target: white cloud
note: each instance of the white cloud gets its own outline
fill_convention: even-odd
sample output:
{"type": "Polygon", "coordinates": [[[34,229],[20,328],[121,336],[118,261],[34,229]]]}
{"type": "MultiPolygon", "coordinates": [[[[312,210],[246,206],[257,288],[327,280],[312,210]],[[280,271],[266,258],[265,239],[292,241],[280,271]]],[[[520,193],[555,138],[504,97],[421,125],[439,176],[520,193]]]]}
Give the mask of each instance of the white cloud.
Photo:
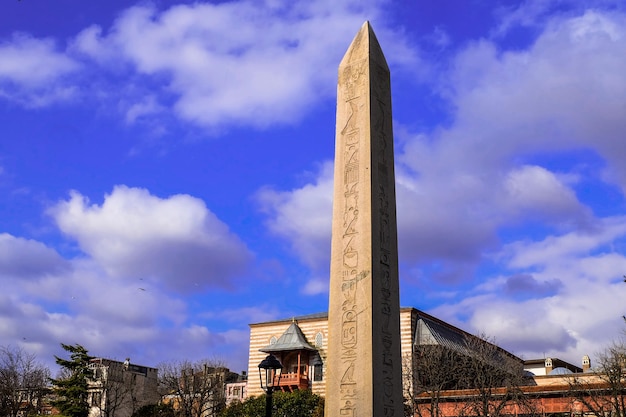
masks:
{"type": "MultiPolygon", "coordinates": [[[[50,248],[39,242],[12,236],[6,233],[0,233],[0,280],[8,280],[41,278],[43,276],[50,274],[55,274],[68,271],[70,267],[55,250],[50,248]]],[[[8,281],[5,285],[9,285],[8,281]]]]}
{"type": "Polygon", "coordinates": [[[580,203],[574,191],[570,187],[575,184],[564,183],[558,176],[544,168],[537,166],[524,165],[516,169],[511,170],[507,175],[503,185],[506,193],[503,200],[508,204],[507,210],[514,214],[517,210],[519,216],[527,216],[534,214],[543,219],[557,224],[563,221],[575,220],[580,226],[590,219],[590,214],[580,203]]]}
{"type": "Polygon", "coordinates": [[[61,100],[66,100],[72,97],[75,93],[74,87],[64,81],[68,75],[76,72],[80,69],[80,65],[64,53],[58,51],[53,40],[49,39],[38,39],[25,34],[14,34],[10,40],[0,43],[0,96],[18,101],[28,107],[40,107],[61,100]]]}
{"type": "MultiPolygon", "coordinates": [[[[467,46],[453,59],[450,71],[442,75],[441,91],[455,110],[448,125],[404,139],[396,149],[396,171],[403,302],[422,303],[425,297],[423,288],[466,290],[473,294],[463,300],[442,305],[432,312],[471,331],[485,331],[516,352],[533,358],[559,351],[577,364],[580,355],[595,352],[620,329],[625,285],[614,280],[626,270],[626,260],[620,252],[626,232],[622,217],[597,217],[593,200],[584,197],[585,179],[611,181],[626,189],[626,148],[622,137],[626,127],[626,83],[623,76],[626,72],[626,16],[590,11],[571,18],[557,17],[549,21],[528,50],[504,51],[486,39],[467,46]],[[606,160],[607,166],[586,166],[584,179],[576,162],[563,157],[585,151],[606,160]],[[412,295],[414,276],[418,276],[419,291],[412,295]],[[494,270],[500,270],[498,277],[490,277],[494,270]]],[[[321,187],[323,175],[315,182],[289,191],[275,192],[269,225],[297,248],[316,221],[286,214],[303,205],[302,195],[325,198],[331,195],[331,185],[321,187]]],[[[305,258],[307,262],[327,262],[321,258],[305,258]]],[[[318,241],[329,252],[329,244],[318,241]]]]}
{"type": "Polygon", "coordinates": [[[301,291],[304,295],[314,295],[327,293],[329,289],[329,280],[328,275],[324,275],[326,276],[315,277],[306,282],[301,291]]]}
{"type": "MultiPolygon", "coordinates": [[[[626,47],[624,15],[587,12],[572,18],[554,18],[527,50],[504,51],[484,39],[461,51],[455,61],[446,90],[456,110],[452,124],[446,128],[408,140],[400,153],[398,218],[407,237],[401,251],[431,254],[432,247],[453,248],[457,246],[474,253],[473,266],[482,265],[479,278],[473,271],[456,284],[471,288],[476,280],[487,281],[474,289],[474,296],[436,308],[433,312],[443,318],[497,337],[503,346],[527,357],[541,357],[558,353],[577,364],[583,353],[593,354],[619,330],[625,288],[615,283],[626,267],[620,249],[626,232],[622,217],[594,218],[594,200],[584,199],[577,163],[559,162],[558,169],[548,164],[568,152],[586,152],[604,157],[607,166],[586,166],[585,174],[611,181],[625,189],[623,133],[626,86],[622,74],[626,72],[626,58],[619,52],[626,47]],[[406,223],[407,217],[433,222],[440,233],[426,234],[430,239],[418,238],[427,230],[421,222],[406,223]],[[509,271],[510,276],[489,278],[489,270],[509,271]],[[545,166],[527,161],[548,160],[545,166]],[[523,283],[516,279],[522,274],[527,276],[523,283]],[[489,253],[502,254],[491,259],[489,253]]],[[[439,284],[428,271],[431,266],[415,262],[416,269],[427,272],[420,276],[422,285],[439,284]]],[[[453,269],[459,263],[453,253],[440,258],[443,265],[453,269]]]]}
{"type": "MultiPolygon", "coordinates": [[[[310,104],[334,94],[336,67],[356,29],[367,19],[375,19],[379,12],[377,2],[359,2],[348,0],[335,2],[240,1],[217,4],[201,3],[174,6],[162,12],[150,6],[135,6],[124,11],[108,32],[97,26],[88,27],[75,38],[72,49],[93,58],[98,63],[119,68],[121,62],[129,64],[140,74],[165,80],[169,84],[161,91],[163,100],[174,99],[174,110],[182,119],[211,128],[237,123],[261,127],[277,123],[290,123],[298,120],[310,104]]],[[[417,59],[400,34],[395,33],[389,49],[397,50],[398,60],[405,63],[417,59]]],[[[381,33],[388,39],[393,31],[381,26],[381,33]]]]}
{"type": "Polygon", "coordinates": [[[154,114],[163,112],[165,109],[162,105],[158,104],[157,99],[153,96],[147,96],[142,101],[131,104],[129,108],[126,111],[126,115],[125,119],[128,124],[132,124],[136,122],[140,118],[149,116],[154,114]]]}
{"type": "Polygon", "coordinates": [[[403,248],[411,247],[416,260],[437,255],[453,260],[456,254],[469,254],[475,259],[487,249],[492,249],[499,227],[540,220],[546,228],[592,227],[591,211],[578,201],[574,171],[576,167],[566,166],[558,173],[546,166],[528,165],[524,161],[537,155],[556,155],[562,151],[590,150],[611,162],[606,170],[616,178],[623,176],[624,151],[621,138],[626,122],[622,116],[626,103],[626,85],[621,74],[626,73],[626,59],[620,52],[626,45],[623,28],[624,16],[588,12],[568,20],[558,19],[549,24],[533,45],[526,51],[501,51],[492,43],[481,41],[461,51],[450,74],[449,97],[457,110],[451,127],[409,139],[399,153],[398,196],[399,203],[398,218],[406,237],[403,248]],[[433,253],[437,247],[449,248],[451,253],[433,253]]]}
{"type": "MultiPolygon", "coordinates": [[[[54,265],[29,279],[11,279],[11,293],[0,295],[0,327],[4,330],[0,336],[0,345],[12,343],[28,349],[54,369],[53,355],[63,355],[59,350],[59,343],[79,343],[88,348],[93,355],[101,355],[115,359],[122,359],[129,356],[139,363],[154,366],[165,358],[163,351],[174,357],[197,358],[205,356],[207,348],[230,361],[226,336],[193,322],[195,318],[188,309],[188,304],[172,291],[147,278],[123,279],[110,275],[90,258],[76,258],[64,262],[72,266],[54,273],[54,265]]],[[[21,256],[22,260],[32,262],[44,269],[49,252],[41,243],[11,237],[10,244],[18,248],[12,252],[21,256]]],[[[20,260],[17,256],[11,256],[13,264],[20,260]]],[[[240,368],[241,363],[233,362],[240,368]]]]}
{"type": "Polygon", "coordinates": [[[528,51],[500,52],[493,44],[483,41],[471,46],[459,55],[453,76],[455,93],[453,99],[458,107],[455,124],[452,129],[443,132],[436,148],[452,157],[448,162],[498,168],[508,155],[586,148],[594,149],[608,159],[616,157],[618,138],[626,123],[622,117],[626,87],[620,74],[626,71],[626,58],[619,54],[626,44],[623,27],[626,17],[620,14],[608,15],[597,12],[588,12],[581,16],[567,20],[554,20],[528,51]],[[452,145],[458,148],[456,152],[446,147],[452,145]]]}
{"type": "Polygon", "coordinates": [[[39,87],[46,83],[54,81],[58,78],[77,70],[78,65],[64,54],[56,51],[54,43],[51,39],[36,39],[24,34],[15,34],[11,40],[0,45],[0,80],[12,82],[29,87],[39,87]]]}
{"type": "Polygon", "coordinates": [[[626,236],[626,222],[624,218],[607,218],[597,224],[593,229],[577,230],[558,236],[548,236],[539,241],[525,242],[514,242],[504,247],[503,253],[508,254],[508,265],[512,268],[531,268],[539,266],[543,267],[558,262],[577,258],[582,255],[601,248],[610,251],[612,243],[626,236]]]}
{"type": "Polygon", "coordinates": [[[268,214],[267,227],[274,233],[284,238],[290,242],[295,253],[309,266],[315,270],[322,268],[327,268],[330,259],[329,254],[332,208],[333,165],[327,162],[321,167],[319,175],[314,184],[308,184],[301,188],[283,192],[268,188],[264,188],[257,193],[257,198],[262,210],[268,214]]]}
{"type": "MultiPolygon", "coordinates": [[[[39,107],[72,98],[95,99],[101,105],[119,106],[126,121],[132,123],[139,117],[159,119],[168,114],[215,132],[234,124],[263,128],[276,124],[296,123],[314,103],[334,96],[337,64],[356,31],[365,20],[373,21],[380,39],[389,53],[390,62],[403,69],[419,60],[418,54],[409,46],[404,33],[381,18],[385,0],[359,1],[355,0],[292,2],[284,0],[251,1],[241,0],[215,4],[208,2],[175,5],[163,10],[149,4],[134,6],[122,11],[111,27],[89,25],[67,42],[66,51],[59,50],[53,39],[37,39],[27,34],[18,34],[0,46],[0,97],[17,101],[28,107],[39,107]],[[67,79],[69,74],[78,76],[67,79]],[[174,110],[165,114],[164,109],[174,110]]],[[[428,66],[423,63],[418,66],[420,75],[426,74],[428,66]]]]}
{"type": "Polygon", "coordinates": [[[118,186],[106,197],[102,205],[89,205],[88,200],[77,192],[72,193],[71,198],[58,204],[50,210],[60,229],[77,240],[82,250],[94,258],[111,276],[129,278],[143,278],[164,284],[171,290],[178,292],[188,292],[209,287],[231,287],[233,280],[245,271],[251,255],[247,248],[213,213],[208,210],[202,201],[187,195],[177,195],[164,199],[150,195],[148,190],[118,186]]]}

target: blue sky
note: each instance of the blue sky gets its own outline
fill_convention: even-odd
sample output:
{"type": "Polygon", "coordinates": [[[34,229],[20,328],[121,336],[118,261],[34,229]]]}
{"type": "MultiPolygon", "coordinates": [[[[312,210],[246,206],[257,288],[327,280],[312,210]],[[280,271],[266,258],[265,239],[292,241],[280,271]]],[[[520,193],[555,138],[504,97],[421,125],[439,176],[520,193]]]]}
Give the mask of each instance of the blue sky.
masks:
{"type": "Polygon", "coordinates": [[[21,346],[51,365],[62,344],[82,343],[93,354],[153,366],[166,360],[217,358],[236,371],[247,369],[248,324],[327,310],[337,65],[364,20],[371,21],[392,72],[401,291],[401,305],[420,308],[473,333],[485,333],[512,352],[527,359],[553,356],[579,364],[584,353],[592,356],[624,330],[626,258],[626,139],[626,6],[619,0],[438,1],[324,0],[93,2],[74,0],[25,0],[4,2],[0,16],[0,278],[0,345],[21,346]]]}

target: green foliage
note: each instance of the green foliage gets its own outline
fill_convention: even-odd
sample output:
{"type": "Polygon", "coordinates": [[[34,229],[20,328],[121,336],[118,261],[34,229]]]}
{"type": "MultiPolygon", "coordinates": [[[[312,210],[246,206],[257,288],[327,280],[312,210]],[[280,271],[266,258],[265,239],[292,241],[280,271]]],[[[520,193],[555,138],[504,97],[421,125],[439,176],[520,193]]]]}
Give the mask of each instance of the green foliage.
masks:
{"type": "MultiPolygon", "coordinates": [[[[272,415],[275,417],[323,417],[324,413],[324,399],[308,390],[297,390],[293,392],[277,392],[273,394],[273,410],[272,415]]],[[[266,396],[260,396],[258,397],[251,397],[242,402],[237,401],[229,405],[220,415],[220,417],[265,417],[266,396]]]]}
{"type": "Polygon", "coordinates": [[[141,407],[133,413],[131,417],[175,417],[175,412],[171,404],[149,404],[141,407]]]}
{"type": "Polygon", "coordinates": [[[70,355],[70,359],[65,359],[55,356],[56,362],[61,368],[62,376],[57,379],[51,379],[54,391],[58,399],[52,403],[60,412],[64,417],[87,417],[89,412],[89,406],[87,400],[88,392],[87,377],[89,373],[88,366],[92,357],[88,355],[88,351],[79,344],[73,345],[60,344],[70,355]]]}

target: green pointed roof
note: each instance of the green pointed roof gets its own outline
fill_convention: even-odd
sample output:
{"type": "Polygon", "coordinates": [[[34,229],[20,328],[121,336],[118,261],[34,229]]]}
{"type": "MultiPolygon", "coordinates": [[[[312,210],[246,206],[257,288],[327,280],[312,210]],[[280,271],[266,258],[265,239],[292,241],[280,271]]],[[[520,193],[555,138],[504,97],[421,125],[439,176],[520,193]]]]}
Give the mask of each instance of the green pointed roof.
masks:
{"type": "Polygon", "coordinates": [[[301,350],[316,351],[317,349],[310,345],[306,340],[306,338],[296,322],[294,321],[276,342],[259,350],[266,353],[284,351],[301,350]]]}

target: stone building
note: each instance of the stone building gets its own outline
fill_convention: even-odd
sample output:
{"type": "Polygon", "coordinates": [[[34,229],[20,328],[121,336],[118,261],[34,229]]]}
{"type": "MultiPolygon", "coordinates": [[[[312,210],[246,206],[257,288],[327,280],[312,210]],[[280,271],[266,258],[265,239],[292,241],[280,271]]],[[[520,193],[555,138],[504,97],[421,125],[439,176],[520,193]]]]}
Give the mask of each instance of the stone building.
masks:
{"type": "Polygon", "coordinates": [[[145,405],[155,404],[159,402],[157,369],[149,367],[132,364],[128,358],[123,362],[102,358],[93,358],[88,366],[93,375],[88,380],[88,400],[90,407],[89,417],[130,417],[136,410],[145,405]]]}
{"type": "Polygon", "coordinates": [[[227,405],[234,401],[243,401],[247,396],[247,375],[245,370],[242,375],[238,375],[237,380],[230,382],[225,385],[225,395],[226,405],[227,405]]]}
{"type": "Polygon", "coordinates": [[[161,376],[163,395],[161,399],[161,403],[171,405],[177,414],[189,417],[209,417],[217,415],[227,403],[236,399],[241,400],[245,394],[245,375],[239,375],[222,366],[216,366],[205,363],[195,363],[179,370],[180,374],[164,372],[161,376]]]}

